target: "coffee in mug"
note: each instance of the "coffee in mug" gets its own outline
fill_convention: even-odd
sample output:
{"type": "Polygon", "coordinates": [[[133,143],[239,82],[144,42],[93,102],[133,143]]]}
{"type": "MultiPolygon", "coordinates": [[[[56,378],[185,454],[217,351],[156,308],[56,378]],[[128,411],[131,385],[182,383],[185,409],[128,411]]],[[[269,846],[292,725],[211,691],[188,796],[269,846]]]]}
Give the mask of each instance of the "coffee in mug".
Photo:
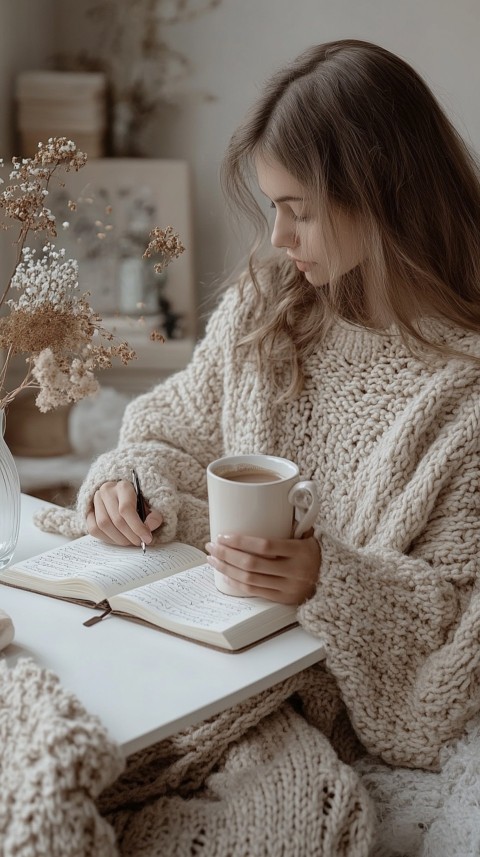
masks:
{"type": "MultiPolygon", "coordinates": [[[[209,502],[210,532],[211,541],[215,541],[221,534],[240,534],[271,538],[299,538],[312,527],[318,514],[319,504],[315,483],[309,480],[301,480],[298,467],[294,462],[277,456],[258,454],[226,456],[211,463],[207,469],[207,482],[209,502]]],[[[215,586],[225,594],[242,595],[227,577],[215,570],[215,586]]]]}
{"type": "Polygon", "coordinates": [[[234,469],[227,469],[225,472],[219,471],[218,474],[222,478],[234,482],[259,484],[279,481],[282,477],[273,471],[259,467],[241,466],[234,469]]]}

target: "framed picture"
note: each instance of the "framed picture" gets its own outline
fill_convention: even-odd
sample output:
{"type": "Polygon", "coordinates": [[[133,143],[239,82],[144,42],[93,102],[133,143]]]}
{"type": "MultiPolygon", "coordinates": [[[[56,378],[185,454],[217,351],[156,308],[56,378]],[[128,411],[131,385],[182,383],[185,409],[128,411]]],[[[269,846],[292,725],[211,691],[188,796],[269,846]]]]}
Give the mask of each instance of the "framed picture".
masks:
{"type": "Polygon", "coordinates": [[[90,304],[103,316],[117,315],[130,317],[157,316],[167,338],[179,338],[195,336],[195,304],[192,241],[191,197],[188,164],[184,161],[148,159],[112,159],[91,159],[82,170],[67,173],[64,186],[51,184],[47,204],[57,218],[58,244],[79,262],[80,289],[90,292],[90,304]],[[164,229],[171,225],[185,246],[185,252],[160,275],[154,272],[155,257],[142,259],[154,225],[164,229]]]}

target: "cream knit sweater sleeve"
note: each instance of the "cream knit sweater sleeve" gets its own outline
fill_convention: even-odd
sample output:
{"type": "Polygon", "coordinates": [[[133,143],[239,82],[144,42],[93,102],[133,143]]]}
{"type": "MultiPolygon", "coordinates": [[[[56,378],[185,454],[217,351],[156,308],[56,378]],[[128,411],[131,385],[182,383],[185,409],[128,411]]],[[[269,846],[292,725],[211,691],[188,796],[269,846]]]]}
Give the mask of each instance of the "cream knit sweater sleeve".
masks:
{"type": "Polygon", "coordinates": [[[197,345],[191,362],[185,370],[172,376],[149,392],[139,397],[127,406],[121,428],[118,447],[97,459],[80,491],[77,506],[82,516],[86,516],[96,489],[106,480],[131,479],[131,467],[136,467],[145,497],[151,506],[162,513],[164,522],[156,537],[163,542],[176,538],[203,547],[208,536],[208,510],[205,491],[205,469],[209,462],[223,455],[222,414],[222,399],[224,364],[224,349],[230,346],[234,324],[238,324],[238,296],[235,290],[230,290],[224,296],[219,306],[210,318],[204,339],[197,345]]]}
{"type": "Polygon", "coordinates": [[[132,467],[136,467],[144,495],[151,507],[163,513],[164,522],[154,535],[154,541],[167,542],[175,538],[203,548],[209,533],[205,481],[205,469],[208,463],[223,454],[222,405],[224,349],[230,346],[233,325],[238,325],[243,308],[237,306],[239,293],[233,289],[227,292],[209,321],[204,339],[197,346],[191,361],[186,369],[172,376],[149,392],[133,400],[126,408],[121,427],[118,446],[94,461],[78,494],[76,511],[46,510],[36,516],[36,523],[41,527],[73,536],[86,531],[85,518],[91,507],[95,491],[106,481],[131,480],[132,467]]]}
{"type": "Polygon", "coordinates": [[[480,472],[480,388],[477,369],[460,367],[449,396],[438,396],[438,378],[433,378],[431,389],[426,391],[422,410],[405,415],[405,422],[394,437],[387,437],[351,486],[348,524],[341,538],[319,527],[316,533],[322,548],[321,576],[315,596],[300,608],[300,620],[307,630],[327,640],[328,652],[327,664],[337,680],[355,728],[365,747],[391,764],[435,768],[442,743],[459,735],[470,717],[480,709],[480,523],[479,506],[480,472]]]}

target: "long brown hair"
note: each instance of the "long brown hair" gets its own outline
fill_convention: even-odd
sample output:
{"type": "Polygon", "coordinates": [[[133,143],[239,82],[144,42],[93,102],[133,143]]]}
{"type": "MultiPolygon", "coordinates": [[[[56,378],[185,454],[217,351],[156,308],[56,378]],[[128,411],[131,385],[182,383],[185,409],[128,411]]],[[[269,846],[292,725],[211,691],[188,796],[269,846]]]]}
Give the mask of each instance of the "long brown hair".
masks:
{"type": "Polygon", "coordinates": [[[291,393],[300,390],[303,378],[302,365],[334,318],[339,317],[364,327],[374,326],[365,307],[373,305],[394,323],[410,346],[429,346],[438,351],[459,354],[433,340],[422,326],[422,319],[432,316],[480,333],[480,183],[476,161],[423,80],[405,61],[377,45],[357,40],[342,40],[311,47],[268,81],[261,96],[231,139],[222,167],[222,185],[235,209],[245,213],[256,226],[257,238],[249,261],[250,275],[258,291],[259,324],[252,336],[260,355],[290,360],[292,371],[291,393]],[[345,276],[333,277],[325,290],[311,287],[287,259],[261,265],[258,251],[269,228],[252,190],[253,163],[257,154],[280,164],[304,186],[318,208],[333,223],[332,208],[340,206],[358,217],[363,226],[366,260],[345,276]],[[272,286],[261,287],[265,278],[272,286]]]}

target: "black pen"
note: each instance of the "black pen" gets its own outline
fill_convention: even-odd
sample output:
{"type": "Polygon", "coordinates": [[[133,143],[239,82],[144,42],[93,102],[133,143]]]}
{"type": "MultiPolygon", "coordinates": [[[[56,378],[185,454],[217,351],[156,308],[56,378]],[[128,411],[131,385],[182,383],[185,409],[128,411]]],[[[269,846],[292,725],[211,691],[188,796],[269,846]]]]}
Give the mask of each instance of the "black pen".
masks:
{"type": "MultiPolygon", "coordinates": [[[[136,510],[142,522],[145,522],[147,515],[145,499],[141,490],[139,481],[138,476],[135,469],[132,469],[133,484],[134,486],[137,498],[136,510]]],[[[144,555],[146,551],[146,546],[144,541],[142,540],[141,545],[144,555]]]]}

